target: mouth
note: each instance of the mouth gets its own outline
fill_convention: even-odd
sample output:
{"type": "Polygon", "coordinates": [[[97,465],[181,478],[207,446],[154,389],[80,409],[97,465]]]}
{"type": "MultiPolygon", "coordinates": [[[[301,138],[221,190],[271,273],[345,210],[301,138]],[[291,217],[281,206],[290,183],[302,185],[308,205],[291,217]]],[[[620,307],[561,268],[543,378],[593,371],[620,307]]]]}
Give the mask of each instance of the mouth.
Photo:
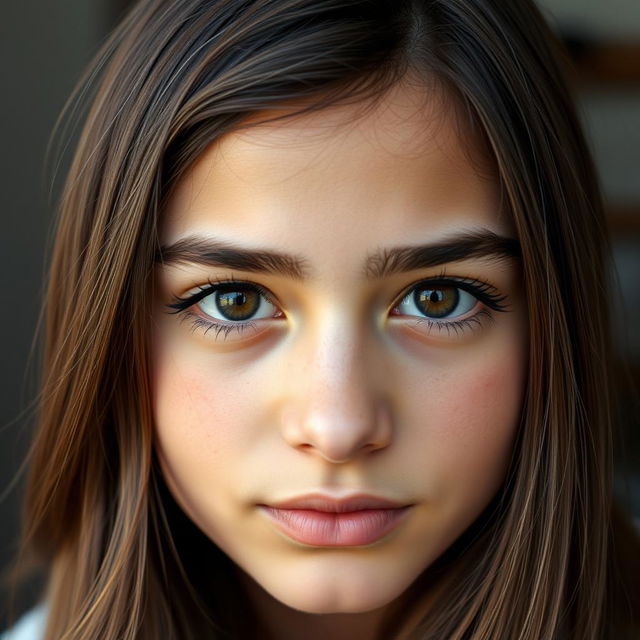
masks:
{"type": "Polygon", "coordinates": [[[403,505],[393,501],[373,496],[359,495],[344,499],[337,499],[319,494],[313,494],[270,505],[258,505],[260,509],[280,531],[293,540],[300,543],[313,546],[338,547],[363,546],[372,544],[379,541],[393,531],[402,521],[413,505],[403,505]]]}

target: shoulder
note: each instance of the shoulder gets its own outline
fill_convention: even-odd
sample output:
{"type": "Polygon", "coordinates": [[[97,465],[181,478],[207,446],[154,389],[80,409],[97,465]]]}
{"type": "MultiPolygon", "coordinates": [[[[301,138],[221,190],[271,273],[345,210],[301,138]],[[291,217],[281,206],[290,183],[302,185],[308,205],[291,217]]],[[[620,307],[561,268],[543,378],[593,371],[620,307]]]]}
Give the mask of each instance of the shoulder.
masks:
{"type": "Polygon", "coordinates": [[[44,635],[46,616],[46,608],[43,604],[28,612],[18,620],[15,626],[1,634],[0,632],[0,640],[41,640],[44,635]]]}

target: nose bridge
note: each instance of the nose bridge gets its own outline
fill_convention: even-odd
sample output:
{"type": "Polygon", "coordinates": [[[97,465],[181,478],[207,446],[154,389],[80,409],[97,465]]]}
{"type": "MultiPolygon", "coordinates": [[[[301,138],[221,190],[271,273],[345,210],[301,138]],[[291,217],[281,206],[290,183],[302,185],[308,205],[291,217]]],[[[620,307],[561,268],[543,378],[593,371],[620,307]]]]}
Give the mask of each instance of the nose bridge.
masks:
{"type": "Polygon", "coordinates": [[[376,450],[389,445],[391,432],[390,419],[383,395],[377,385],[372,356],[370,333],[356,317],[355,313],[332,308],[301,331],[296,349],[294,375],[300,376],[288,401],[284,431],[285,438],[291,445],[317,454],[333,462],[344,462],[364,452],[376,450]]]}
{"type": "Polygon", "coordinates": [[[309,388],[307,393],[306,402],[310,407],[317,405],[324,408],[324,412],[328,415],[332,413],[343,413],[351,419],[355,418],[356,414],[362,417],[368,408],[367,397],[371,394],[370,383],[364,375],[364,340],[362,335],[356,337],[352,329],[336,326],[324,328],[312,342],[306,361],[308,368],[305,373],[309,388]]]}

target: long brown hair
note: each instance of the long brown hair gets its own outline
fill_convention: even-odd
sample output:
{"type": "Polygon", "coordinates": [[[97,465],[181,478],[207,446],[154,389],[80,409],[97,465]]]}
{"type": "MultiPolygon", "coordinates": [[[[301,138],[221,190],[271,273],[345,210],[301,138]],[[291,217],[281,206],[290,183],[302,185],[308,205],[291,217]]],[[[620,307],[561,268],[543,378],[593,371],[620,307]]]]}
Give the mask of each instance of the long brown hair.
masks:
{"type": "MultiPolygon", "coordinates": [[[[623,545],[637,557],[638,541],[612,508],[612,433],[608,319],[599,300],[606,295],[606,236],[597,181],[565,81],[560,46],[530,0],[144,0],[135,5],[105,46],[94,66],[100,78],[64,191],[48,289],[42,398],[27,495],[25,542],[49,566],[47,639],[73,640],[194,639],[251,636],[250,617],[226,557],[195,528],[171,501],[154,460],[148,346],[158,219],[171,188],[210,143],[262,111],[299,103],[298,114],[343,101],[372,100],[409,73],[454,95],[462,118],[486,143],[521,244],[530,340],[528,383],[521,424],[506,483],[480,518],[409,590],[408,600],[431,588],[437,600],[412,638],[618,640],[638,629],[638,602],[632,602],[631,568],[625,576],[619,558],[623,545]]],[[[398,610],[383,631],[387,639],[406,612],[398,610]]]]}

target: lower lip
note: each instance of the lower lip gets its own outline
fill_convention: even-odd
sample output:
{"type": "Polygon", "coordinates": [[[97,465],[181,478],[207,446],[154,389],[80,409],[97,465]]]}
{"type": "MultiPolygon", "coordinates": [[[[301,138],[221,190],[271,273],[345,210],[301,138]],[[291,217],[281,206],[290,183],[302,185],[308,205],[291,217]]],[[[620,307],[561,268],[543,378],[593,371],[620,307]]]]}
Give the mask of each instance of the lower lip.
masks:
{"type": "Polygon", "coordinates": [[[284,533],[295,541],[308,545],[336,547],[369,545],[381,539],[395,528],[409,510],[410,506],[401,508],[371,509],[340,513],[301,509],[279,509],[261,505],[261,509],[276,525],[284,533]]]}

